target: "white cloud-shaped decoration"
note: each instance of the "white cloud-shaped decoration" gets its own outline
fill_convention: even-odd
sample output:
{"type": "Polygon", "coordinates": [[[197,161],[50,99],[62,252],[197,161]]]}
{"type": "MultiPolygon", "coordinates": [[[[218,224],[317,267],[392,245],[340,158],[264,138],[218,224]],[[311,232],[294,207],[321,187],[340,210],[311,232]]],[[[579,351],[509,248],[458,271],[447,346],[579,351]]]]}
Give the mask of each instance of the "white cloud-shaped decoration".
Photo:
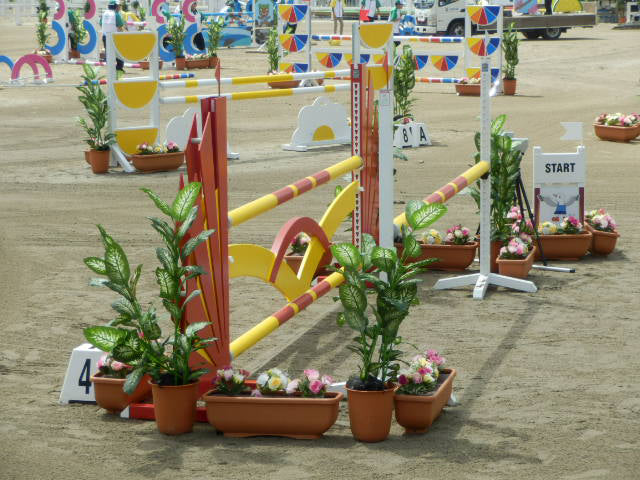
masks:
{"type": "Polygon", "coordinates": [[[312,104],[301,109],[298,116],[298,125],[292,136],[290,144],[281,145],[284,150],[305,151],[311,147],[341,144],[349,144],[351,140],[351,133],[346,110],[344,106],[333,102],[328,97],[318,97],[312,104]]]}

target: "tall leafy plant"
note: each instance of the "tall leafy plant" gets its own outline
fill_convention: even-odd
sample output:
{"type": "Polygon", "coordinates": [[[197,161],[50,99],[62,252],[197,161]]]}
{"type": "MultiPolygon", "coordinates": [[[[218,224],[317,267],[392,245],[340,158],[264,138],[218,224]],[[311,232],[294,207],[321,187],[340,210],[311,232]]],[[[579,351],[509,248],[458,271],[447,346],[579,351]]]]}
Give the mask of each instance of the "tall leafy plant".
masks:
{"type": "Polygon", "coordinates": [[[50,36],[48,24],[47,15],[48,7],[47,10],[39,10],[38,15],[39,20],[36,25],[36,38],[38,46],[38,52],[47,52],[46,44],[49,40],[50,36]]]}
{"type": "MultiPolygon", "coordinates": [[[[504,133],[504,125],[506,121],[506,115],[500,115],[491,122],[491,217],[492,221],[491,240],[504,242],[511,236],[511,229],[506,217],[509,212],[514,200],[517,180],[520,174],[521,153],[516,149],[513,140],[504,133]]],[[[480,188],[476,183],[468,188],[479,209],[480,207],[480,188]]],[[[480,133],[476,132],[474,140],[478,152],[474,155],[475,163],[480,162],[480,133]]]]}
{"type": "Polygon", "coordinates": [[[70,16],[71,29],[70,40],[71,48],[75,50],[79,44],[83,44],[86,40],[88,33],[85,27],[83,22],[84,16],[84,10],[79,8],[74,10],[74,15],[70,16]]]}
{"type": "Polygon", "coordinates": [[[85,141],[92,150],[109,150],[110,146],[115,140],[115,136],[107,131],[108,126],[109,108],[106,95],[99,83],[104,76],[99,74],[99,68],[95,68],[91,65],[83,64],[83,73],[81,77],[84,81],[82,85],[75,87],[80,93],[78,99],[86,109],[89,121],[83,118],[78,117],[77,120],[79,124],[84,130],[87,137],[85,141]]]}
{"type": "MultiPolygon", "coordinates": [[[[347,325],[357,333],[348,348],[359,356],[359,373],[348,381],[349,388],[360,390],[383,390],[388,381],[395,377],[399,368],[399,359],[403,352],[398,348],[403,342],[398,332],[402,321],[408,316],[410,307],[418,303],[417,285],[420,281],[417,276],[433,259],[410,263],[410,259],[418,257],[421,253],[420,245],[409,229],[403,226],[403,253],[399,256],[394,248],[389,249],[377,246],[372,236],[364,234],[361,250],[352,244],[343,243],[332,246],[332,253],[342,267],[339,271],[346,281],[339,287],[339,296],[335,300],[340,300],[344,311],[339,314],[337,320],[339,326],[347,325]]],[[[410,202],[406,209],[406,217],[413,231],[429,226],[447,212],[443,204],[425,204],[421,202],[410,202]]]]}
{"type": "Polygon", "coordinates": [[[170,17],[168,25],[168,34],[171,38],[170,43],[176,56],[176,58],[180,58],[184,57],[185,22],[184,17],[180,16],[181,17],[170,17]]]}
{"type": "Polygon", "coordinates": [[[269,72],[277,73],[279,70],[280,55],[279,48],[279,38],[277,29],[274,26],[269,32],[266,43],[267,57],[268,55],[269,72]]]}
{"type": "Polygon", "coordinates": [[[217,17],[213,17],[211,21],[207,25],[206,31],[209,38],[209,43],[207,49],[209,57],[217,57],[217,53],[220,40],[222,32],[224,25],[217,17]]]}
{"type": "Polygon", "coordinates": [[[411,110],[414,101],[411,97],[412,90],[415,86],[415,67],[412,49],[409,45],[404,45],[401,54],[397,57],[394,72],[394,95],[395,99],[394,110],[394,115],[396,119],[412,117],[411,110]]]}
{"type": "Polygon", "coordinates": [[[502,41],[502,48],[504,55],[505,62],[504,79],[509,80],[515,80],[515,69],[519,62],[518,51],[519,40],[517,35],[517,31],[514,31],[514,24],[513,21],[505,32],[504,30],[502,41]]]}
{"type": "Polygon", "coordinates": [[[86,328],[84,334],[88,341],[96,347],[111,354],[114,359],[134,367],[125,382],[124,389],[127,393],[133,392],[144,374],[148,373],[157,384],[164,385],[186,385],[194,382],[208,370],[200,368],[193,368],[188,364],[192,353],[205,347],[217,339],[211,338],[201,339],[197,333],[210,322],[199,322],[182,329],[186,304],[199,296],[201,291],[196,290],[187,295],[187,281],[206,273],[201,267],[188,264],[187,260],[193,251],[212,234],[214,230],[206,230],[184,242],[185,236],[199,213],[197,203],[201,187],[201,183],[193,182],[181,190],[171,204],[165,202],[151,190],[143,189],[160,211],[169,217],[169,221],[150,216],[151,225],[161,236],[165,246],[156,249],[156,256],[161,265],[154,271],[163,307],[169,315],[172,327],[171,333],[164,337],[158,321],[159,314],[151,302],[144,307],[138,296],[137,287],[142,271],[142,264],[132,269],[123,248],[99,225],[99,229],[104,249],[104,257],[86,257],[83,262],[95,273],[107,277],[91,281],[97,285],[104,285],[122,297],[111,305],[118,315],[106,326],[97,326],[86,328]]]}

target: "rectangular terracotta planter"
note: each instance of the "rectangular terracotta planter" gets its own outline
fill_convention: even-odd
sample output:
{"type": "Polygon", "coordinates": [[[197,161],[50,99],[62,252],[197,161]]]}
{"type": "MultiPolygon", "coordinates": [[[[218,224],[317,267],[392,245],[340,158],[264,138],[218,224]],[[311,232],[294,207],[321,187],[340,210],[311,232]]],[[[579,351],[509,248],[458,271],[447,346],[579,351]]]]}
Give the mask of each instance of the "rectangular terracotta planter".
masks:
{"type": "Polygon", "coordinates": [[[211,390],[202,398],[206,403],[208,421],[216,429],[228,437],[273,436],[280,436],[298,439],[318,439],[336,422],[339,411],[339,403],[343,397],[342,393],[336,392],[328,392],[324,398],[309,398],[284,396],[262,397],[253,397],[249,395],[237,396],[231,396],[216,394],[215,390],[211,390]]]}
{"type": "Polygon", "coordinates": [[[519,260],[513,259],[503,259],[499,258],[496,260],[499,274],[502,275],[518,278],[526,278],[533,264],[536,253],[537,247],[535,247],[530,251],[528,256],[524,259],[519,260]]]}
{"type": "Polygon", "coordinates": [[[456,83],[455,87],[457,94],[461,96],[480,96],[481,88],[480,84],[464,84],[456,83]]]}
{"type": "Polygon", "coordinates": [[[184,162],[184,152],[175,152],[173,153],[169,153],[146,155],[133,155],[129,157],[136,169],[141,172],[148,173],[163,171],[174,170],[180,167],[184,162]]]}
{"type": "MultiPolygon", "coordinates": [[[[440,260],[427,266],[428,269],[436,270],[455,271],[461,271],[469,267],[474,260],[478,243],[475,242],[463,245],[445,244],[421,244],[422,253],[418,258],[410,259],[411,263],[431,258],[436,258],[440,260]]],[[[398,255],[402,255],[403,249],[402,244],[395,243],[398,255]]]]}
{"type": "Polygon", "coordinates": [[[185,64],[185,68],[188,69],[204,69],[209,68],[209,58],[206,58],[202,59],[186,59],[185,64]]]}
{"type": "Polygon", "coordinates": [[[457,373],[455,369],[444,369],[441,374],[447,374],[447,378],[439,386],[433,394],[429,395],[408,395],[396,393],[394,398],[396,422],[405,428],[405,433],[424,433],[438,417],[447,403],[452,393],[453,380],[457,373]]]}
{"type": "MultiPolygon", "coordinates": [[[[592,241],[592,235],[590,231],[586,230],[578,234],[539,235],[538,237],[542,245],[542,252],[546,259],[561,260],[578,260],[586,254],[592,241]]],[[[536,258],[540,258],[541,254],[540,251],[536,251],[536,258]]]]}
{"type": "Polygon", "coordinates": [[[611,232],[605,232],[597,230],[590,225],[585,223],[586,228],[592,233],[592,240],[588,250],[595,255],[607,255],[614,251],[618,239],[620,235],[617,231],[611,232]]]}

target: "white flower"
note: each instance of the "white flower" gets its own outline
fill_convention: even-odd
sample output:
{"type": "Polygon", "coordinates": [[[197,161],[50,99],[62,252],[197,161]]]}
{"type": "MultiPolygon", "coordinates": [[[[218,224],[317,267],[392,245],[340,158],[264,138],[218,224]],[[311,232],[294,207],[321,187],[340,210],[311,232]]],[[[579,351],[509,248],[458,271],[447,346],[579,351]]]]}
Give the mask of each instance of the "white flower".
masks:
{"type": "Polygon", "coordinates": [[[257,378],[256,383],[261,386],[264,387],[267,383],[269,379],[269,375],[266,373],[261,373],[257,378]]]}

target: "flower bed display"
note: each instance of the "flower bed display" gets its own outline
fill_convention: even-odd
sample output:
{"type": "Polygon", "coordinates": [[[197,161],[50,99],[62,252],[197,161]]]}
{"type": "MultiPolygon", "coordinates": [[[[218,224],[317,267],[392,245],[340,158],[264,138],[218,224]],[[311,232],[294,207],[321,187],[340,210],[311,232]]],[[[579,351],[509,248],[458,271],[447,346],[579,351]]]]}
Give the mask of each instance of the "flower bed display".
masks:
{"type": "Polygon", "coordinates": [[[146,143],[137,146],[137,153],[130,156],[130,159],[137,170],[145,173],[149,173],[163,171],[174,170],[180,167],[184,162],[184,152],[179,150],[179,147],[173,142],[169,142],[165,145],[151,145],[146,143]]]}
{"type": "Polygon", "coordinates": [[[640,135],[640,115],[636,113],[625,115],[620,113],[610,114],[603,113],[596,118],[593,125],[596,134],[600,139],[605,140],[619,142],[628,142],[640,135]]]}
{"type": "Polygon", "coordinates": [[[617,230],[617,224],[613,218],[603,209],[599,209],[588,212],[585,218],[585,226],[592,235],[592,241],[589,250],[592,254],[599,255],[608,255],[614,250],[618,239],[621,236],[617,230]]]}

